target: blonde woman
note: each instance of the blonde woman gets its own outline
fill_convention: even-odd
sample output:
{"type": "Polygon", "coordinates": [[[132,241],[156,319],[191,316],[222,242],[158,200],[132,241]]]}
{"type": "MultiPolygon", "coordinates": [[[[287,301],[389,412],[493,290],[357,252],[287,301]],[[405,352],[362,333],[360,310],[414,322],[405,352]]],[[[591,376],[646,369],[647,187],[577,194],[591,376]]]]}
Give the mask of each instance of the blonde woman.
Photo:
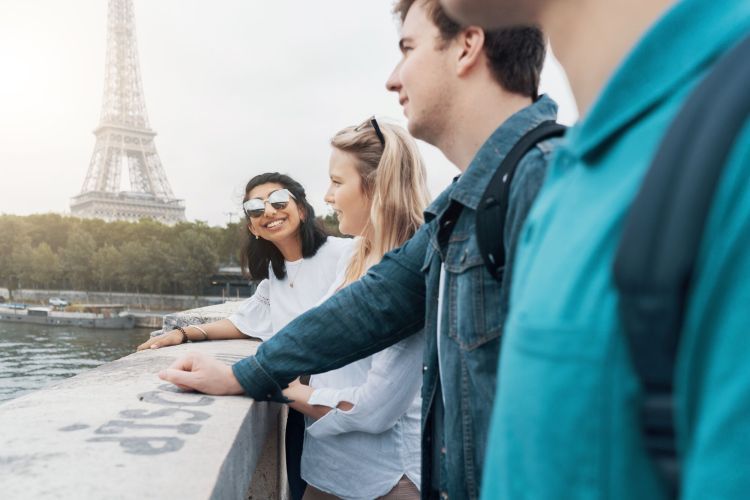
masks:
{"type": "MultiPolygon", "coordinates": [[[[420,479],[421,371],[423,340],[422,335],[414,335],[372,356],[335,370],[311,377],[309,386],[294,382],[283,393],[293,401],[289,406],[306,415],[307,425],[302,456],[302,476],[308,483],[304,500],[339,498],[357,499],[388,498],[418,499],[420,479]]],[[[333,137],[329,171],[331,183],[325,199],[338,215],[340,232],[357,237],[352,253],[339,261],[337,276],[327,296],[357,280],[387,252],[399,246],[409,239],[423,222],[422,213],[429,202],[425,170],[415,142],[403,128],[372,119],[359,126],[344,128],[333,137]]]]}

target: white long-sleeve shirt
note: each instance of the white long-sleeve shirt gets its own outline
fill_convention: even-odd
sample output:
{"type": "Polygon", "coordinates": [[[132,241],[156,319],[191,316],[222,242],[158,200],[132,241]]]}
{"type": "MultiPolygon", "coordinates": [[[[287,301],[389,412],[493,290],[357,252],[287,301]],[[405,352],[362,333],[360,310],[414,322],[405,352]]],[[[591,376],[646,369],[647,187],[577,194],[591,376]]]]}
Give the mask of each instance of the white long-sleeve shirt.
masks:
{"type": "MultiPolygon", "coordinates": [[[[420,332],[378,353],[335,370],[310,377],[310,385],[315,389],[308,402],[333,408],[330,412],[316,421],[308,417],[301,466],[302,477],[310,484],[321,490],[346,499],[371,499],[387,494],[405,473],[418,488],[420,484],[421,408],[420,390],[422,378],[421,365],[424,346],[423,336],[420,332]],[[354,405],[350,411],[344,411],[336,408],[340,401],[348,401],[354,405]]],[[[335,283],[325,298],[333,294],[343,282],[349,258],[341,258],[335,283]]]]}

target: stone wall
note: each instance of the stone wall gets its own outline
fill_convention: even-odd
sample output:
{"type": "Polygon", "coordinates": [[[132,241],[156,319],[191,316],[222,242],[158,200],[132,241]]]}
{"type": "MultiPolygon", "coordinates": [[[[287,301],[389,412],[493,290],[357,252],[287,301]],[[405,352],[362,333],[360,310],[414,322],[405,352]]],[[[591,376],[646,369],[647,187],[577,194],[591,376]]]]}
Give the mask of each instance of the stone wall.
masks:
{"type": "MultiPolygon", "coordinates": [[[[174,295],[142,294],[111,292],[93,292],[62,290],[44,290],[21,289],[13,291],[13,300],[17,302],[39,302],[46,303],[51,297],[61,297],[73,303],[120,304],[135,308],[165,311],[183,311],[196,308],[223,303],[226,299],[221,297],[174,295]]],[[[0,295],[7,300],[9,297],[7,289],[0,289],[0,295]]]]}
{"type": "MultiPolygon", "coordinates": [[[[259,343],[250,339],[193,343],[132,354],[0,405],[0,482],[3,500],[26,499],[134,498],[145,499],[286,499],[287,492],[284,468],[282,435],[284,412],[278,404],[254,401],[244,396],[215,397],[182,391],[158,378],[158,371],[169,366],[178,356],[191,351],[205,352],[230,365],[255,352],[259,343]]],[[[220,310],[192,311],[170,318],[170,325],[195,323],[197,318],[207,319],[223,317],[238,304],[231,304],[220,310]]]]}

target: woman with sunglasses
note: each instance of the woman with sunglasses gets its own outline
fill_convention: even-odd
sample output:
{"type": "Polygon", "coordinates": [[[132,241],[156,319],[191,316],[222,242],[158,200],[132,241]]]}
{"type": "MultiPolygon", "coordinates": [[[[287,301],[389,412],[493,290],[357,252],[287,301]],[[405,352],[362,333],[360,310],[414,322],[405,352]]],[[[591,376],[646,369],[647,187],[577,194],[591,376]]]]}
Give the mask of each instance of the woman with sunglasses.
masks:
{"type": "Polygon", "coordinates": [[[231,339],[252,337],[266,340],[297,316],[318,303],[335,279],[338,261],[352,245],[352,239],[329,237],[315,218],[314,210],[306,198],[304,188],[290,177],[277,173],[265,173],[254,177],[246,185],[243,206],[247,224],[241,255],[241,266],[251,279],[260,281],[253,296],[245,300],[238,311],[227,319],[205,324],[178,328],[152,338],[138,346],[138,350],[153,349],[194,341],[231,339]]]}
{"type": "MultiPolygon", "coordinates": [[[[374,355],[341,368],[311,377],[309,386],[294,382],[284,392],[292,408],[306,415],[307,426],[302,455],[302,476],[308,484],[303,499],[362,498],[418,499],[420,481],[421,369],[423,337],[415,335],[374,355]]],[[[402,127],[384,123],[379,124],[374,118],[357,127],[346,127],[333,137],[329,171],[331,182],[326,199],[338,216],[340,232],[357,237],[350,258],[341,261],[335,282],[327,296],[357,280],[387,252],[403,244],[423,222],[422,212],[429,202],[425,170],[415,142],[402,127]]]]}
{"type": "MultiPolygon", "coordinates": [[[[233,339],[252,337],[266,340],[297,316],[316,305],[329,289],[336,275],[338,262],[353,244],[352,240],[328,236],[322,226],[316,221],[313,207],[307,201],[304,188],[290,177],[277,173],[265,173],[254,177],[246,184],[243,208],[247,223],[241,255],[241,266],[253,280],[261,280],[253,296],[243,302],[238,311],[226,319],[205,324],[181,327],[152,338],[138,346],[137,350],[154,349],[194,341],[233,339]]],[[[300,498],[305,485],[299,478],[299,457],[304,425],[300,414],[290,410],[287,422],[287,469],[293,498],[300,498]]]]}

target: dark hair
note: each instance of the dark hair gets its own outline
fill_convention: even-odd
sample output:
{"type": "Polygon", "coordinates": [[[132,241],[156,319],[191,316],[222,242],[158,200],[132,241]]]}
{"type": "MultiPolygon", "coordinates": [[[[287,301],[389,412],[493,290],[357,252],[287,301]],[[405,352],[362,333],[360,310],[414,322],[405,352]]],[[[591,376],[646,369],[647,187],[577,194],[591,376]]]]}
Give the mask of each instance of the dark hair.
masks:
{"type": "MultiPolygon", "coordinates": [[[[484,52],[488,60],[490,69],[495,79],[505,90],[535,99],[538,97],[538,88],[546,51],[545,35],[537,27],[525,26],[494,30],[485,30],[484,52]]],[[[428,16],[439,31],[443,44],[452,41],[465,27],[449,18],[444,11],[438,0],[397,0],[394,6],[394,13],[398,15],[403,23],[411,7],[420,1],[428,16]]]]}
{"type": "MultiPolygon", "coordinates": [[[[254,176],[246,185],[243,202],[248,199],[248,195],[253,188],[266,183],[277,183],[290,191],[295,198],[295,202],[301,209],[304,215],[300,223],[299,230],[303,259],[314,256],[327,239],[328,234],[320,222],[316,219],[314,210],[307,200],[304,187],[289,176],[275,172],[271,172],[254,176]]],[[[245,224],[242,231],[244,238],[241,254],[241,268],[253,281],[269,278],[269,262],[277,279],[282,279],[287,275],[283,256],[279,249],[271,242],[261,238],[257,239],[252,235],[245,224]]],[[[250,222],[246,215],[246,222],[250,222]]]]}

